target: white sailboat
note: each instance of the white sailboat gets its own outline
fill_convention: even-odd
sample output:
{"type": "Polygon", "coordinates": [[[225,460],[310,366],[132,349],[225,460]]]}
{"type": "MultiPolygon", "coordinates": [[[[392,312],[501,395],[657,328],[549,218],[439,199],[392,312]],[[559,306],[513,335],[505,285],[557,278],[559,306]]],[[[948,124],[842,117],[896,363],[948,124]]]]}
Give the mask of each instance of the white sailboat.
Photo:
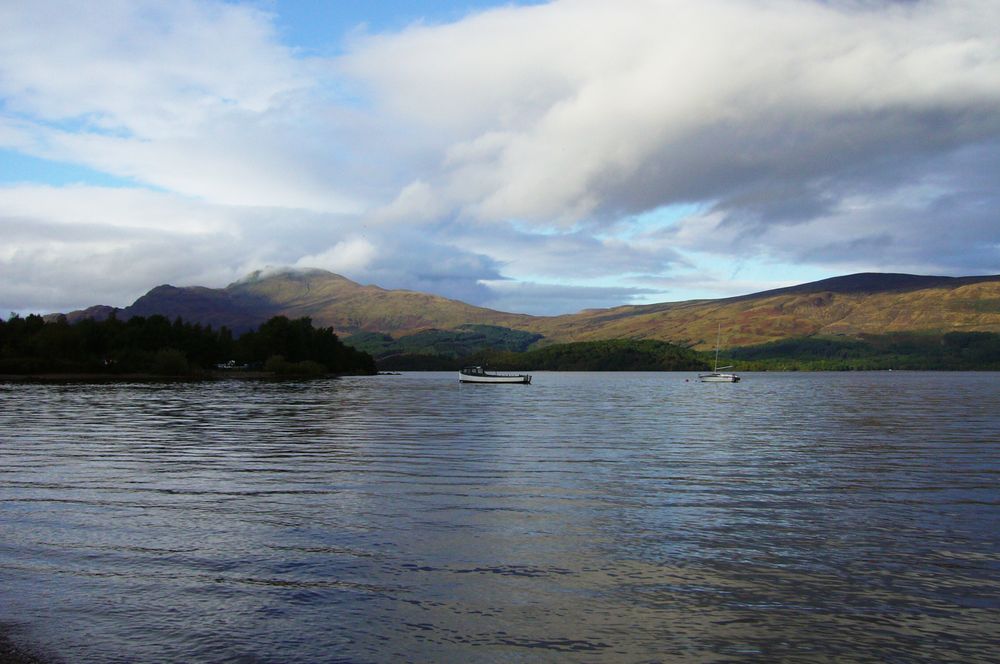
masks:
{"type": "Polygon", "coordinates": [[[483,366],[471,366],[463,368],[459,372],[459,380],[463,383],[518,384],[530,384],[532,376],[524,374],[514,374],[489,372],[483,366]]]}
{"type": "Polygon", "coordinates": [[[717,334],[717,340],[714,367],[712,373],[699,374],[699,380],[702,382],[712,382],[735,383],[740,381],[740,376],[734,373],[722,373],[727,369],[733,369],[732,365],[728,365],[723,367],[718,367],[718,361],[721,337],[721,322],[717,334]]]}

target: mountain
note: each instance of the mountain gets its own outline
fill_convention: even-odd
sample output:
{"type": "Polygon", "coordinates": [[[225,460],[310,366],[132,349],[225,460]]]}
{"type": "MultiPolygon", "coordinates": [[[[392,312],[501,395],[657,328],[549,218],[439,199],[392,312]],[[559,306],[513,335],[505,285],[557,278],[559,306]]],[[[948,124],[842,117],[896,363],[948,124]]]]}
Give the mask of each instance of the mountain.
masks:
{"type": "Polygon", "coordinates": [[[531,322],[532,316],[499,312],[434,295],[406,290],[387,290],[371,285],[362,285],[338,275],[320,270],[287,270],[268,274],[256,272],[246,278],[228,286],[225,290],[239,301],[272,303],[273,311],[294,318],[310,316],[316,324],[334,328],[338,333],[377,332],[397,336],[429,329],[454,329],[464,325],[489,325],[519,329],[531,322]]]}
{"type": "Polygon", "coordinates": [[[645,339],[671,341],[702,349],[714,347],[717,329],[722,326],[726,346],[748,346],[792,337],[811,336],[849,336],[901,332],[1000,331],[1000,275],[975,277],[945,277],[874,273],[856,274],[730,298],[616,307],[548,317],[500,312],[425,293],[362,285],[330,272],[309,269],[256,272],[224,288],[157,286],[124,310],[96,307],[66,315],[71,321],[87,317],[104,318],[112,311],[120,318],[157,314],[245,331],[278,314],[294,318],[309,316],[317,326],[332,327],[341,337],[371,332],[399,338],[431,331],[468,331],[470,326],[489,326],[542,335],[536,346],[562,342],[613,339],[645,339]]]}
{"type": "Polygon", "coordinates": [[[70,322],[86,318],[104,319],[113,312],[120,319],[157,314],[218,327],[224,325],[239,333],[256,327],[272,316],[283,315],[293,318],[310,317],[316,325],[333,328],[340,335],[373,332],[399,336],[431,329],[455,329],[464,325],[485,325],[518,329],[529,323],[532,316],[500,312],[429,294],[403,290],[387,290],[371,285],[362,285],[330,272],[315,269],[289,270],[265,272],[258,271],[224,288],[157,286],[124,309],[100,306],[66,314],[70,322]]]}
{"type": "Polygon", "coordinates": [[[249,295],[239,296],[228,289],[214,289],[202,287],[190,287],[180,288],[168,285],[162,285],[154,288],[116,315],[120,318],[126,319],[136,316],[150,316],[158,313],[172,319],[178,317],[218,328],[222,326],[241,332],[256,327],[276,313],[273,303],[266,298],[249,295]]]}
{"type": "Polygon", "coordinates": [[[713,347],[720,324],[727,346],[748,346],[792,337],[811,336],[851,336],[897,332],[1000,331],[1000,275],[976,277],[945,277],[874,273],[862,273],[731,298],[621,307],[548,318],[537,322],[530,330],[561,341],[582,341],[612,338],[659,339],[689,344],[700,349],[713,347]]]}

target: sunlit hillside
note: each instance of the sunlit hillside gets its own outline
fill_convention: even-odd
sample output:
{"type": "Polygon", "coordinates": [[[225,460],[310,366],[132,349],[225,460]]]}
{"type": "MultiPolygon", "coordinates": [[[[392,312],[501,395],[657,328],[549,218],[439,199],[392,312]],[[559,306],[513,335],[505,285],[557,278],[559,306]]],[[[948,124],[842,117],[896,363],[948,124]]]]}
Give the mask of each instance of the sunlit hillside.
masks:
{"type": "MultiPolygon", "coordinates": [[[[892,332],[1000,331],[1000,276],[955,278],[883,274],[852,275],[772,291],[718,300],[701,300],[585,311],[575,314],[549,317],[500,312],[425,293],[363,285],[323,270],[284,270],[267,274],[255,273],[223,289],[159,286],[117,314],[120,318],[156,313],[239,330],[251,328],[271,316],[310,317],[317,326],[331,327],[343,337],[359,333],[382,333],[396,338],[431,330],[456,330],[467,325],[485,325],[524,331],[542,335],[536,346],[565,342],[613,339],[648,339],[669,341],[702,349],[714,347],[719,329],[726,347],[751,345],[793,337],[835,335],[882,334],[892,332]]],[[[94,308],[71,314],[70,318],[107,316],[111,308],[94,308]]]]}
{"type": "Polygon", "coordinates": [[[729,346],[746,346],[795,336],[876,334],[905,331],[945,332],[952,331],[1000,331],[1000,278],[976,283],[935,282],[935,286],[877,292],[837,292],[823,287],[837,284],[820,284],[814,289],[799,286],[794,292],[768,293],[721,300],[706,300],[644,306],[630,306],[537,320],[529,329],[543,334],[547,339],[563,341],[615,338],[647,338],[689,343],[700,349],[714,346],[718,329],[722,329],[724,343],[729,346]]]}

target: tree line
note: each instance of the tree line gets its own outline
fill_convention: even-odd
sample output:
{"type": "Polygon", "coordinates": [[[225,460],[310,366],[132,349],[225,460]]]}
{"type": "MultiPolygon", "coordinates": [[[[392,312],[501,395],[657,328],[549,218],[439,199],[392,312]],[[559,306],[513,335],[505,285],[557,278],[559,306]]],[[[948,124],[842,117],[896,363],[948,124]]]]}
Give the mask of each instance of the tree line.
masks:
{"type": "Polygon", "coordinates": [[[708,369],[709,365],[701,355],[685,347],[663,341],[618,339],[610,340],[556,344],[522,352],[489,348],[459,358],[429,354],[403,354],[379,358],[378,364],[381,369],[392,370],[456,370],[464,366],[484,366],[499,370],[524,371],[695,371],[708,369]]]}
{"type": "Polygon", "coordinates": [[[862,335],[856,339],[807,337],[786,339],[756,346],[733,348],[728,351],[729,361],[734,362],[743,370],[877,370],[894,369],[917,370],[1000,370],[1000,334],[985,332],[952,332],[941,334],[901,332],[878,335],[862,335]]]}
{"type": "Polygon", "coordinates": [[[284,316],[273,317],[257,329],[235,337],[225,325],[217,330],[178,318],[172,321],[161,315],[139,316],[122,321],[113,316],[101,321],[87,319],[71,324],[62,316],[49,321],[38,315],[20,316],[13,313],[6,321],[0,320],[0,374],[117,374],[198,375],[222,365],[288,374],[375,374],[374,360],[370,355],[343,344],[331,328],[314,328],[310,318],[291,320],[284,316]]]}
{"type": "MultiPolygon", "coordinates": [[[[846,371],[900,369],[911,370],[1000,370],[1000,334],[985,332],[951,332],[942,334],[901,332],[878,335],[862,335],[857,338],[806,337],[792,338],[754,346],[730,348],[718,362],[723,365],[734,364],[739,371],[846,371]]],[[[607,340],[552,345],[523,352],[489,348],[459,357],[429,353],[403,353],[378,357],[378,368],[389,370],[453,370],[470,365],[482,365],[501,370],[625,371],[702,371],[710,368],[714,361],[714,351],[697,352],[680,345],[650,340],[607,340]]]]}

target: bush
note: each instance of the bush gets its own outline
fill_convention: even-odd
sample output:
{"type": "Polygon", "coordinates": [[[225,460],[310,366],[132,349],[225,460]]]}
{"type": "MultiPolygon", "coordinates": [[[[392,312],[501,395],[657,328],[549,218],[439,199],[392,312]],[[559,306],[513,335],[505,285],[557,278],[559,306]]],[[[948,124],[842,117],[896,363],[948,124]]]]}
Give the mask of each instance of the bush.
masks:
{"type": "Polygon", "coordinates": [[[325,375],[329,372],[325,366],[317,362],[309,360],[297,362],[288,362],[282,355],[273,355],[267,359],[264,366],[264,370],[282,376],[301,376],[316,377],[325,375]]]}
{"type": "Polygon", "coordinates": [[[157,351],[154,356],[151,369],[153,373],[160,375],[176,376],[189,374],[190,370],[190,366],[184,353],[178,350],[171,348],[164,348],[157,351]]]}

